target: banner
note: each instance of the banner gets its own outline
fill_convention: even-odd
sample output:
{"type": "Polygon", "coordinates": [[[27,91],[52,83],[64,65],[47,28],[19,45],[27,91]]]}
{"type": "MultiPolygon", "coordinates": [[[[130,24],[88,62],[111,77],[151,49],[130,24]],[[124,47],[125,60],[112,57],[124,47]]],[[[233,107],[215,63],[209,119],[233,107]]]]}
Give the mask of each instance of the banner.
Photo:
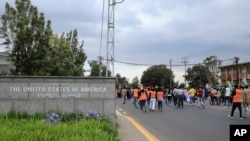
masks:
{"type": "Polygon", "coordinates": [[[246,79],[245,78],[242,80],[245,86],[248,86],[248,83],[246,79]]]}
{"type": "Polygon", "coordinates": [[[229,80],[228,82],[228,86],[232,92],[233,88],[229,80]]]}

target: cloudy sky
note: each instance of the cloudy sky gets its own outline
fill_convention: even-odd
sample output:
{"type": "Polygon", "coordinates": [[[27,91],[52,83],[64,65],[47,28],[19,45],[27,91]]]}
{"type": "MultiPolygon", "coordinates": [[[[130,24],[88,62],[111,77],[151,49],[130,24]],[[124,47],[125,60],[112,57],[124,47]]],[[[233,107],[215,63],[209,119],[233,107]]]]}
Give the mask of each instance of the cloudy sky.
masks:
{"type": "MultiPolygon", "coordinates": [[[[184,59],[185,57],[190,68],[192,64],[202,63],[204,59],[210,56],[216,56],[223,61],[222,65],[228,65],[233,63],[232,59],[239,56],[241,62],[246,62],[250,61],[249,53],[250,49],[250,0],[125,0],[124,2],[115,4],[115,46],[114,59],[117,61],[114,66],[114,74],[118,73],[122,76],[126,77],[131,81],[136,76],[140,79],[143,73],[150,65],[165,64],[170,66],[170,59],[172,63],[172,67],[175,77],[175,81],[184,82],[183,75],[185,74],[184,59]]],[[[87,60],[97,60],[98,55],[106,59],[107,35],[107,30],[108,0],[33,0],[32,4],[38,7],[39,12],[44,12],[46,20],[51,20],[54,33],[60,34],[69,32],[70,30],[77,29],[80,40],[84,40],[85,45],[84,48],[87,55],[87,60]]],[[[7,1],[14,6],[14,0],[0,0],[0,14],[4,13],[4,6],[7,1]]],[[[87,61],[84,69],[89,69],[87,61]]],[[[117,3],[123,0],[116,0],[117,3]]]]}

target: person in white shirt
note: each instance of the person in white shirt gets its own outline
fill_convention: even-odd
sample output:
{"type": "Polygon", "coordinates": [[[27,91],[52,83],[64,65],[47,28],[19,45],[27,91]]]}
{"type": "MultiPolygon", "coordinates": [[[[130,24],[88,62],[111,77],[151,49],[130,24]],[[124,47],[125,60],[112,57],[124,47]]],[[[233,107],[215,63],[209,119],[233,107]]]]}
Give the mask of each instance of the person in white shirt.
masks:
{"type": "Polygon", "coordinates": [[[228,108],[230,105],[230,97],[231,91],[228,85],[225,89],[225,93],[224,102],[224,108],[228,108]]]}

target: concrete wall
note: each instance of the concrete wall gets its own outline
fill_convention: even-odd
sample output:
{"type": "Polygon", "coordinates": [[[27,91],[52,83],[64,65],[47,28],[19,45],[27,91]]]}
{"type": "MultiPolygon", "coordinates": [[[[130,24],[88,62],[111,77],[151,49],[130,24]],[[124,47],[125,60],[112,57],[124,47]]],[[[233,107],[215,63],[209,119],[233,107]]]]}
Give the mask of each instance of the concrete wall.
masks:
{"type": "Polygon", "coordinates": [[[11,76],[0,76],[0,113],[6,113],[12,110],[23,112],[27,112],[28,114],[41,113],[47,113],[52,111],[66,113],[81,113],[85,114],[90,110],[94,110],[108,117],[111,121],[115,122],[115,106],[115,78],[103,78],[81,77],[27,77],[21,76],[17,77],[11,76]]]}

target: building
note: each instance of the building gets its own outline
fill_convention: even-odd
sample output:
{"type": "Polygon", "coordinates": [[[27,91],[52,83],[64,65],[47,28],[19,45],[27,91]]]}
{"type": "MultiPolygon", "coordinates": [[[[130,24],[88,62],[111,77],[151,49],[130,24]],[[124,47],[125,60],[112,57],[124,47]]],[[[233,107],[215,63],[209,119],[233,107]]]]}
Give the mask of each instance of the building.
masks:
{"type": "Polygon", "coordinates": [[[225,86],[230,82],[233,87],[236,83],[237,84],[241,86],[250,85],[250,62],[246,62],[244,63],[238,63],[226,66],[224,66],[220,67],[221,73],[220,77],[221,85],[221,86],[225,86]]]}
{"type": "Polygon", "coordinates": [[[14,66],[12,62],[10,61],[9,57],[9,53],[7,52],[0,52],[0,75],[7,75],[11,74],[10,71],[11,68],[14,68],[14,66]]]}

